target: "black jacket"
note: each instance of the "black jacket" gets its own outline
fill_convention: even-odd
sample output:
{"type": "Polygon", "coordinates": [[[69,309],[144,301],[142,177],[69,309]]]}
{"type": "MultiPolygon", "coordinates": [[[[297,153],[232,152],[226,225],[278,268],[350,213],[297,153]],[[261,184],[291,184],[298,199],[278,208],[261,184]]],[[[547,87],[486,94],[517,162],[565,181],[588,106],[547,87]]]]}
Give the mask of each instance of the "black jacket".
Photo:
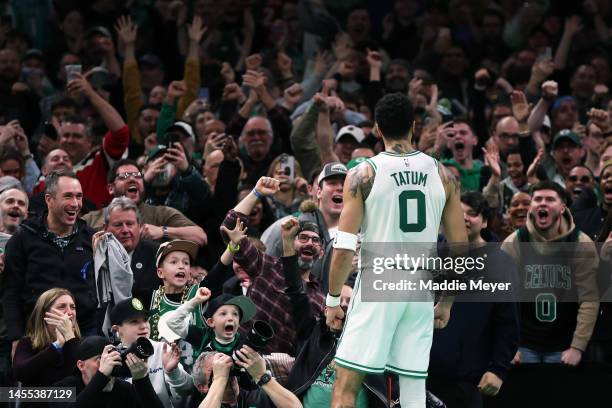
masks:
{"type": "Polygon", "coordinates": [[[99,370],[93,377],[87,387],[83,382],[81,375],[67,377],[54,384],[55,387],[76,387],[76,402],[72,403],[50,404],[50,406],[71,407],[82,407],[87,408],[100,407],[117,408],[115,407],[146,408],[162,408],[163,406],[156,394],[150,381],[148,376],[139,380],[134,380],[132,384],[122,380],[116,379],[111,392],[102,392],[103,388],[108,384],[109,378],[104,375],[99,370]]]}
{"type": "Polygon", "coordinates": [[[95,314],[97,303],[93,273],[93,259],[91,242],[93,231],[83,220],[78,219],[76,225],[78,230],[66,248],[60,249],[48,236],[44,221],[45,213],[39,217],[28,219],[22,223],[19,229],[8,242],[6,248],[5,268],[2,279],[4,315],[8,331],[8,339],[12,341],[21,338],[24,334],[25,324],[38,297],[47,290],[53,288],[65,288],[72,292],[75,298],[78,322],[82,332],[95,326],[95,314]]]}
{"type": "Polygon", "coordinates": [[[570,209],[573,217],[576,228],[588,235],[593,241],[597,241],[599,239],[598,235],[606,219],[607,213],[603,211],[602,207],[597,205],[597,197],[593,189],[585,188],[572,204],[570,209]]]}
{"type": "MultiPolygon", "coordinates": [[[[301,283],[297,268],[297,256],[282,258],[287,284],[286,292],[289,297],[293,306],[292,312],[297,330],[297,355],[287,383],[287,388],[301,399],[322,371],[335,356],[338,337],[330,331],[325,322],[325,317],[321,315],[318,319],[313,316],[309,299],[301,283]]],[[[368,406],[374,408],[384,408],[389,407],[387,377],[381,375],[366,375],[363,384],[367,391],[368,399],[368,406]]],[[[392,375],[392,397],[394,401],[399,399],[399,388],[397,377],[392,375]]]]}
{"type": "Polygon", "coordinates": [[[140,299],[147,308],[150,304],[153,291],[159,288],[162,282],[157,275],[157,269],[155,263],[156,254],[160,244],[158,242],[141,239],[135,248],[131,260],[131,267],[134,280],[132,290],[132,296],[140,299]]]}

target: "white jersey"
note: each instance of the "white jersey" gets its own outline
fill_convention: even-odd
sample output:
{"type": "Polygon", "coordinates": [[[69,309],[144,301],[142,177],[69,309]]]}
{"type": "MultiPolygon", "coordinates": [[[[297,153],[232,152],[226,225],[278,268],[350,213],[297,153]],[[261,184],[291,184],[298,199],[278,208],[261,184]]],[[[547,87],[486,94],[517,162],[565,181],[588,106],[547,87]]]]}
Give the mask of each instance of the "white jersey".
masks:
{"type": "Polygon", "coordinates": [[[424,243],[437,242],[438,232],[446,199],[445,190],[438,171],[438,162],[433,158],[419,151],[403,154],[383,152],[366,161],[373,167],[375,174],[373,185],[365,203],[364,217],[361,229],[362,241],[387,243],[414,242],[424,243]]]}

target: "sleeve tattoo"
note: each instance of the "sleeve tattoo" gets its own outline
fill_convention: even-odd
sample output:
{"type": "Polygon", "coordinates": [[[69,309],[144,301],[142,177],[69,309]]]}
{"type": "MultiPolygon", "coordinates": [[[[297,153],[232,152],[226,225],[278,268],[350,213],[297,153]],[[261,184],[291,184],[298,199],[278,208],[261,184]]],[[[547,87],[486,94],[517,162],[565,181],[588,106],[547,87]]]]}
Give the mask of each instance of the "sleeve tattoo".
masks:
{"type": "Polygon", "coordinates": [[[352,197],[357,197],[357,192],[361,190],[362,200],[365,201],[369,195],[374,181],[374,176],[373,171],[370,165],[366,163],[363,163],[358,166],[350,170],[349,174],[351,178],[349,187],[352,197]]]}

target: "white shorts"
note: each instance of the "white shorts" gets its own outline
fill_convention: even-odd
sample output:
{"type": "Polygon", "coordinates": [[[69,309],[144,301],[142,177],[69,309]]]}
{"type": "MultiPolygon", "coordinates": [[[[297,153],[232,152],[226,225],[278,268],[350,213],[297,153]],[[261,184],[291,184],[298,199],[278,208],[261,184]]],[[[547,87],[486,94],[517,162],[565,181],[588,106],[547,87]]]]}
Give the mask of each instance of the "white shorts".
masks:
{"type": "Polygon", "coordinates": [[[344,327],[337,349],[335,361],[340,366],[369,374],[377,374],[387,371],[404,376],[420,378],[426,378],[433,335],[434,304],[430,301],[410,302],[361,302],[360,282],[358,277],[355,286],[355,290],[348,309],[344,327]]]}

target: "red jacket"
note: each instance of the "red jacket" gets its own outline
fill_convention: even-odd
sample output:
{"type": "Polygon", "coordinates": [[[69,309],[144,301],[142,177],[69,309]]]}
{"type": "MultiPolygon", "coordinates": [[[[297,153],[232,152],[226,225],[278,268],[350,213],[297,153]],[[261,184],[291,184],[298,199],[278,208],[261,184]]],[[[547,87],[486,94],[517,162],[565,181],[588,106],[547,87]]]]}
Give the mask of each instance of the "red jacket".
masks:
{"type": "MultiPolygon", "coordinates": [[[[102,208],[108,204],[112,198],[108,192],[107,187],[107,176],[111,166],[106,156],[112,160],[116,160],[120,159],[128,147],[130,135],[128,126],[125,125],[115,132],[107,131],[103,140],[102,149],[98,149],[89,154],[85,159],[75,166],[76,174],[82,186],[84,197],[90,200],[95,204],[97,209],[102,208]]],[[[44,179],[35,186],[32,195],[44,190],[45,184],[44,179]]]]}

